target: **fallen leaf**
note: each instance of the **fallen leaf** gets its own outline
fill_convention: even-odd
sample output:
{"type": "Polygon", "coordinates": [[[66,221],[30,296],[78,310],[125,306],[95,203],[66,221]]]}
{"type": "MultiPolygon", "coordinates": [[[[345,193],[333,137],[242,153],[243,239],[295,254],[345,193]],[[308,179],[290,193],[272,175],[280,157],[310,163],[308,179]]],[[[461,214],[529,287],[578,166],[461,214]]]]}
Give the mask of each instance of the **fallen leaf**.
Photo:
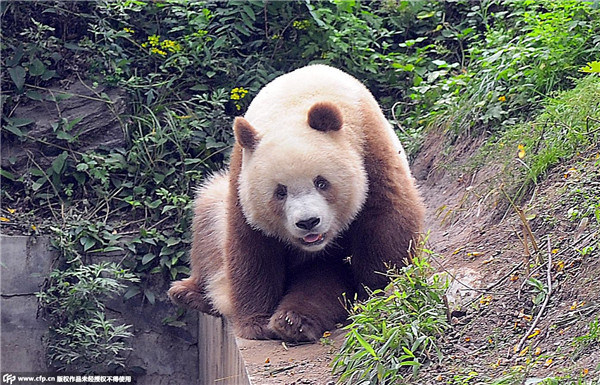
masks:
{"type": "Polygon", "coordinates": [[[474,251],[476,252],[471,252],[466,255],[471,256],[476,256],[474,257],[480,256],[484,254],[484,252],[480,252],[474,251]]]}
{"type": "Polygon", "coordinates": [[[561,271],[563,270],[565,265],[564,263],[565,262],[561,260],[557,262],[556,261],[555,266],[557,271],[561,271]]]}
{"type": "Polygon", "coordinates": [[[541,330],[538,328],[537,328],[526,338],[530,339],[535,337],[540,334],[541,330]]]}

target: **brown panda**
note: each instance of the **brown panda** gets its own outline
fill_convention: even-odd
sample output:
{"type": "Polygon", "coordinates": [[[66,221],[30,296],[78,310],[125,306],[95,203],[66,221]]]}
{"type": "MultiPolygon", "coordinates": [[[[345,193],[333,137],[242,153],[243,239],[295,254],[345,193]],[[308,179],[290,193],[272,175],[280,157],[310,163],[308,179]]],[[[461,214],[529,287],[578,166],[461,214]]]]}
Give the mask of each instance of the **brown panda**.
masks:
{"type": "Polygon", "coordinates": [[[324,65],[310,65],[277,78],[262,89],[250,105],[245,116],[236,118],[233,125],[236,141],[228,171],[214,176],[200,189],[195,202],[190,278],[174,283],[168,294],[174,302],[212,314],[225,316],[232,324],[237,335],[249,339],[280,339],[288,341],[313,341],[348,316],[342,298],[365,298],[365,286],[375,290],[388,284],[384,273],[389,265],[403,266],[418,240],[424,217],[424,206],[415,186],[402,146],[371,93],[357,80],[344,72],[324,65]]]}

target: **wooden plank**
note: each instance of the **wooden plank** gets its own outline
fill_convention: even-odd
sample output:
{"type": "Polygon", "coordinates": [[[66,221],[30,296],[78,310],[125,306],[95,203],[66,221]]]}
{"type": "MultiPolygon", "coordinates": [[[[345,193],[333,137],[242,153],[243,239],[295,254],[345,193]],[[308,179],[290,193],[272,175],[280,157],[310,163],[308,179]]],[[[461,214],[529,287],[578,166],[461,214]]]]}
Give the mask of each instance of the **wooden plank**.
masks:
{"type": "Polygon", "coordinates": [[[237,346],[236,341],[226,322],[223,318],[219,318],[200,313],[199,318],[198,346],[199,372],[199,383],[203,385],[250,385],[244,362],[237,346]]]}

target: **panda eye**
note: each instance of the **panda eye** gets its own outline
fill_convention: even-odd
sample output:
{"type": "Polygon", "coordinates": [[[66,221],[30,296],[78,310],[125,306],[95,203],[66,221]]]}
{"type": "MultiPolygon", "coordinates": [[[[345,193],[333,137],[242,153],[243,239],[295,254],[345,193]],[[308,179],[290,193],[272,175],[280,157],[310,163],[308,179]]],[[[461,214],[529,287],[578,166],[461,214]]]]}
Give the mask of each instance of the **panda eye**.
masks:
{"type": "Polygon", "coordinates": [[[287,196],[287,187],[284,185],[278,184],[278,185],[275,190],[274,195],[276,199],[280,200],[284,200],[287,196]]]}
{"type": "Polygon", "coordinates": [[[326,190],[329,188],[330,184],[327,179],[326,179],[321,176],[317,176],[314,181],[314,184],[317,189],[322,190],[326,190]]]}

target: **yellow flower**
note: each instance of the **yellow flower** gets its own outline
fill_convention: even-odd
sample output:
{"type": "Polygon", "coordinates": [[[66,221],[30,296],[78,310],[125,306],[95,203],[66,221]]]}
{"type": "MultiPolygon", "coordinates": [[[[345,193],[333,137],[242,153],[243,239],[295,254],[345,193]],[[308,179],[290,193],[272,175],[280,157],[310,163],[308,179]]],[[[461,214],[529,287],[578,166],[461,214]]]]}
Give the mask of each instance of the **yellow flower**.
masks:
{"type": "Polygon", "coordinates": [[[499,98],[498,96],[498,101],[503,102],[505,102],[507,100],[506,96],[500,96],[499,98]]]}
{"type": "Polygon", "coordinates": [[[34,231],[38,230],[37,229],[36,225],[32,224],[31,227],[32,230],[34,231]]]}
{"type": "Polygon", "coordinates": [[[518,147],[518,156],[521,160],[522,159],[525,157],[525,146],[523,144],[519,144],[518,147]]]}
{"type": "Polygon", "coordinates": [[[231,90],[230,100],[239,100],[244,98],[248,92],[248,90],[247,90],[242,87],[236,87],[231,90]]]}
{"type": "Polygon", "coordinates": [[[166,56],[168,54],[165,51],[161,50],[158,48],[155,47],[151,49],[151,52],[154,53],[158,54],[162,56],[166,56]]]}
{"type": "Polygon", "coordinates": [[[310,27],[310,21],[305,19],[306,20],[298,20],[294,21],[292,25],[295,29],[302,30],[306,29],[309,25],[310,27]]]}
{"type": "Polygon", "coordinates": [[[4,222],[8,222],[11,220],[5,217],[0,217],[0,221],[4,222]]]}
{"type": "Polygon", "coordinates": [[[160,43],[161,48],[165,49],[173,53],[181,51],[181,46],[178,42],[171,40],[165,40],[160,43]]]}
{"type": "Polygon", "coordinates": [[[128,33],[131,33],[132,34],[136,32],[132,29],[127,27],[124,27],[123,30],[124,31],[128,33]]]}
{"type": "Polygon", "coordinates": [[[154,47],[158,46],[159,44],[160,36],[158,35],[152,35],[148,37],[148,42],[154,47]]]}

